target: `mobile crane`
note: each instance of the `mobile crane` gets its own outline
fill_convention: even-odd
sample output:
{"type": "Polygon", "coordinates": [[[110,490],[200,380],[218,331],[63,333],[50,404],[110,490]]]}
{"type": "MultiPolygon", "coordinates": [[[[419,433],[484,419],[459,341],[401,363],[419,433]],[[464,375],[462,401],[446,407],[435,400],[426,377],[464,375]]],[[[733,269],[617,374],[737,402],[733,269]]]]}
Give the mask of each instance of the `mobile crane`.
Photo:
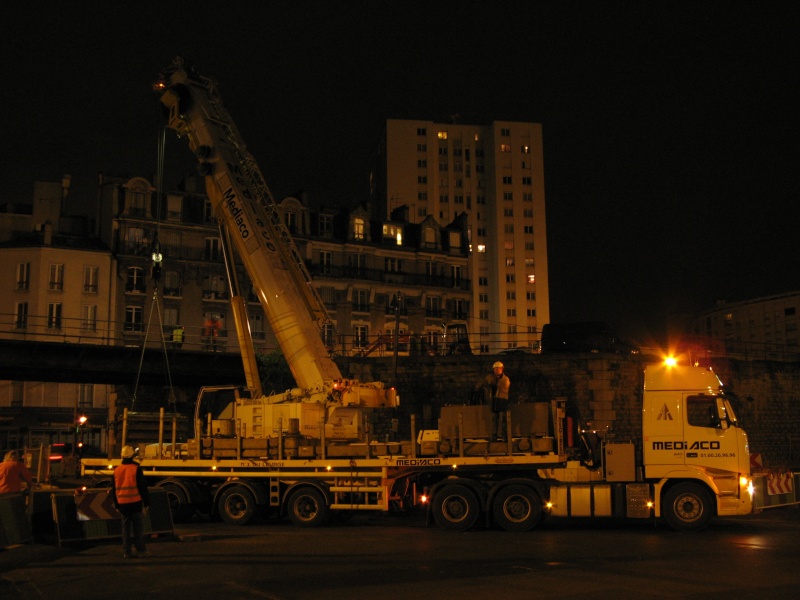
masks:
{"type": "MultiPolygon", "coordinates": [[[[218,219],[228,268],[234,318],[244,362],[247,387],[201,388],[196,407],[194,436],[183,443],[164,443],[161,425],[158,442],[146,447],[141,465],[149,482],[166,490],[176,519],[189,516],[197,509],[214,512],[230,523],[246,524],[262,513],[286,514],[296,525],[320,525],[335,511],[385,511],[425,504],[436,523],[450,530],[469,530],[483,515],[487,524],[513,531],[531,530],[546,516],[664,518],[675,529],[700,529],[715,515],[735,516],[752,512],[752,486],[747,438],[716,375],[707,368],[666,364],[645,366],[642,396],[642,439],[621,442],[600,436],[578,453],[566,446],[566,398],[512,405],[506,414],[508,439],[495,442],[490,439],[492,416],[488,405],[443,405],[438,429],[417,431],[412,415],[409,441],[372,440],[363,419],[366,411],[397,407],[398,395],[379,382],[367,383],[345,379],[325,349],[318,328],[328,317],[260,172],[218,96],[214,82],[191,71],[177,58],[158,82],[161,102],[168,112],[168,126],[186,139],[197,157],[218,219]],[[242,260],[299,387],[264,397],[258,379],[243,298],[237,289],[232,246],[242,260]]],[[[94,477],[110,477],[118,460],[84,459],[81,473],[94,477]]]]}

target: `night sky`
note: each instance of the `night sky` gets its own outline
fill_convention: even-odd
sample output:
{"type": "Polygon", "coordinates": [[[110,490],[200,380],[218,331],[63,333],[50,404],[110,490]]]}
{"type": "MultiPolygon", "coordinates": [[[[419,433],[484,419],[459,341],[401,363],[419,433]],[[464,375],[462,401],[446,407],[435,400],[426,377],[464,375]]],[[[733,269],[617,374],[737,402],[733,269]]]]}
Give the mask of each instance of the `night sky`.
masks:
{"type": "MultiPolygon", "coordinates": [[[[277,198],[304,190],[318,203],[351,205],[366,199],[376,140],[387,117],[445,121],[456,113],[464,123],[485,124],[495,120],[535,121],[543,124],[552,321],[602,320],[641,341],[665,341],[670,324],[712,307],[717,299],[733,301],[800,289],[800,199],[797,191],[800,88],[799,10],[795,2],[545,2],[473,1],[195,2],[31,2],[2,18],[4,184],[0,203],[30,201],[35,180],[58,181],[65,172],[73,176],[71,199],[76,210],[90,205],[97,171],[151,177],[156,170],[157,144],[164,122],[151,84],[176,55],[184,56],[201,73],[215,79],[226,104],[277,198]]],[[[170,186],[193,164],[183,143],[168,132],[166,185],[170,186]]]]}

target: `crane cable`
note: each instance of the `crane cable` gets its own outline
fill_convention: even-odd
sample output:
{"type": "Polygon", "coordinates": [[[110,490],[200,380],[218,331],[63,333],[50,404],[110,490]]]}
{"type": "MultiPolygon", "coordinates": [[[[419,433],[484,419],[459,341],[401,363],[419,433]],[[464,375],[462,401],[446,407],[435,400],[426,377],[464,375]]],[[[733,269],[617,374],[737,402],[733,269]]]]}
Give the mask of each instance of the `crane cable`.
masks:
{"type": "Polygon", "coordinates": [[[131,406],[131,410],[134,410],[143,366],[145,353],[154,310],[158,316],[160,336],[164,353],[165,367],[169,385],[169,402],[172,406],[173,412],[177,415],[177,409],[168,356],[166,340],[163,334],[164,329],[158,297],[158,287],[160,276],[162,257],[158,235],[160,223],[163,188],[163,173],[165,140],[166,128],[164,128],[158,144],[157,187],[156,218],[156,227],[153,241],[152,254],[154,287],[152,301],[142,348],[131,406]]]}

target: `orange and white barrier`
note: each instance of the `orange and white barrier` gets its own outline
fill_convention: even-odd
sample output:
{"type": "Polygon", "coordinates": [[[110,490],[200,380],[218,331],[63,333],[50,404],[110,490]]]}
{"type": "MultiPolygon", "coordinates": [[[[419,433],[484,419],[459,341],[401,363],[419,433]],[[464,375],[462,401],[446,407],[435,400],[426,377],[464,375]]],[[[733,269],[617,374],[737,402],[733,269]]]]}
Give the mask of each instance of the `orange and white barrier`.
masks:
{"type": "Polygon", "coordinates": [[[753,478],[754,488],[754,509],[757,510],[782,506],[797,504],[795,477],[800,477],[800,475],[789,472],[767,473],[754,474],[753,478]]]}

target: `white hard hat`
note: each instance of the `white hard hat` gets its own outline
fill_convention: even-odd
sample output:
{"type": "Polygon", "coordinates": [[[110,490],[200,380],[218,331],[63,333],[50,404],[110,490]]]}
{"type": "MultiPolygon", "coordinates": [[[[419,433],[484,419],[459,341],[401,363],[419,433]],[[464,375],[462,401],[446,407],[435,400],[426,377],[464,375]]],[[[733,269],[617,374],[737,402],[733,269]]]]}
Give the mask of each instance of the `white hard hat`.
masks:
{"type": "Polygon", "coordinates": [[[134,456],[135,452],[134,448],[128,445],[127,445],[122,448],[121,453],[121,457],[124,459],[132,458],[134,456]]]}
{"type": "Polygon", "coordinates": [[[492,367],[493,369],[498,368],[504,368],[504,366],[502,362],[500,362],[498,361],[494,363],[492,367]]]}

